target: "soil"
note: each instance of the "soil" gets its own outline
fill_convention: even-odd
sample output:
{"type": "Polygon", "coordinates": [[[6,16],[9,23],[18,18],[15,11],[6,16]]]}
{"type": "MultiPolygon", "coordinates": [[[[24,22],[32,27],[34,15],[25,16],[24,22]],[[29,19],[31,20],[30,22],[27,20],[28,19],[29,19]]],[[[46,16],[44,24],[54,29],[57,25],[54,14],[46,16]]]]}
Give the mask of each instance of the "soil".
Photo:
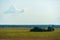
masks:
{"type": "Polygon", "coordinates": [[[0,40],[60,40],[60,38],[58,37],[28,37],[30,36],[26,37],[17,36],[13,37],[3,36],[0,36],[0,40]]]}

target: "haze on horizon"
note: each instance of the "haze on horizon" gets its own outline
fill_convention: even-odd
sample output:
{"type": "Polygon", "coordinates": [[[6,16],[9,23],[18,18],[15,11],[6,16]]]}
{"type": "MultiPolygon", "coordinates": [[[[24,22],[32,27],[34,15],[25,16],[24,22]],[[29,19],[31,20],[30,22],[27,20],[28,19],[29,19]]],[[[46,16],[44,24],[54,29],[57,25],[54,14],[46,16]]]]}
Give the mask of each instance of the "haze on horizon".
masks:
{"type": "Polygon", "coordinates": [[[30,24],[28,25],[33,24],[60,24],[60,10],[59,12],[60,8],[60,0],[0,0],[0,24],[16,24],[14,25],[18,24],[17,25],[22,24],[26,25],[24,24],[30,24]],[[7,12],[8,11],[8,13],[4,13],[7,12]],[[9,8],[12,7],[14,8],[9,8]],[[12,14],[11,12],[12,9],[12,14]]]}

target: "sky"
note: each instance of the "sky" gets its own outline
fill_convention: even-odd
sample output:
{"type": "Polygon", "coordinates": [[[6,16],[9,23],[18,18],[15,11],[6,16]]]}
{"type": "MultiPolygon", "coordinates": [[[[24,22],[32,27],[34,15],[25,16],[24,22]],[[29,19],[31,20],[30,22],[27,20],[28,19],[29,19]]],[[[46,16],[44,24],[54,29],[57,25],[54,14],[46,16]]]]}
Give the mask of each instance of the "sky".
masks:
{"type": "Polygon", "coordinates": [[[59,12],[60,8],[60,0],[0,0],[0,24],[13,24],[17,25],[15,24],[20,25],[25,25],[38,24],[38,25],[43,24],[59,24],[60,26],[60,10],[59,12]]]}

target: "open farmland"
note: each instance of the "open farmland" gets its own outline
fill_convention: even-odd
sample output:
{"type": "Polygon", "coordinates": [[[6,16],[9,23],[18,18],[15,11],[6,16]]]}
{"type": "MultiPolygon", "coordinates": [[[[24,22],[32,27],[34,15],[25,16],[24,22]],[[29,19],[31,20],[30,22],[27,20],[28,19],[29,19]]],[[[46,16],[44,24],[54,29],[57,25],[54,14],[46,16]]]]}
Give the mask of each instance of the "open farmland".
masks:
{"type": "Polygon", "coordinates": [[[0,28],[0,40],[60,40],[60,28],[55,28],[55,31],[51,32],[29,32],[30,28],[0,28]]]}

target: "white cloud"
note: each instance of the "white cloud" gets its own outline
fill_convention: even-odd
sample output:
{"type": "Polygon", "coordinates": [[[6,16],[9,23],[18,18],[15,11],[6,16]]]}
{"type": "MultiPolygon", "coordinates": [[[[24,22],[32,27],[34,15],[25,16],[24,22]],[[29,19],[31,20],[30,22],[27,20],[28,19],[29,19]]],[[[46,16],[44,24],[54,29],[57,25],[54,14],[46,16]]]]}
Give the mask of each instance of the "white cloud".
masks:
{"type": "MultiPolygon", "coordinates": [[[[58,3],[58,1],[56,2],[56,0],[55,1],[54,0],[53,1],[52,0],[50,1],[48,0],[45,1],[43,0],[43,1],[42,0],[38,0],[36,1],[36,0],[30,0],[30,1],[27,1],[25,0],[23,1],[23,0],[13,0],[13,5],[14,5],[14,7],[16,7],[17,10],[16,10],[16,13],[13,14],[3,14],[3,18],[2,18],[3,23],[5,23],[6,24],[7,23],[7,24],[58,24],[58,18],[57,17],[60,17],[60,16],[57,15],[60,13],[59,11],[60,9],[58,7],[60,7],[60,6],[58,6],[60,3],[58,3]],[[19,13],[21,10],[23,13],[19,13]],[[56,9],[58,9],[56,10],[56,9]],[[58,5],[57,4],[58,4],[58,5]],[[58,10],[58,11],[57,11],[58,10]],[[58,13],[58,14],[57,14],[58,13]]],[[[4,6],[2,11],[8,8],[8,7],[5,8],[4,6]]],[[[6,6],[8,5],[6,4],[6,6]]],[[[11,4],[10,4],[11,5],[11,4]]]]}

